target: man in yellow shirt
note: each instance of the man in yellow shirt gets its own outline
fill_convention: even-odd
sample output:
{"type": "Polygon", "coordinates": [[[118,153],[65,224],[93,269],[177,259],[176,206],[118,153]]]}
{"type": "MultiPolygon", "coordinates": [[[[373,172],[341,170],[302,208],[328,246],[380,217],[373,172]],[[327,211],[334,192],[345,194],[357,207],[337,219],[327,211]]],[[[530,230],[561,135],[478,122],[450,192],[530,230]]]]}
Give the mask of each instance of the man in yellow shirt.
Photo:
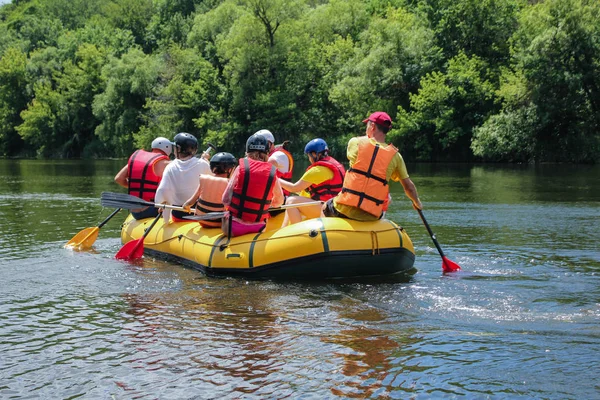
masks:
{"type": "Polygon", "coordinates": [[[350,162],[350,168],[347,173],[341,193],[324,204],[323,211],[325,216],[341,217],[365,221],[378,220],[387,208],[389,201],[389,191],[388,182],[392,180],[401,183],[407,196],[412,201],[414,208],[423,209],[415,186],[409,177],[403,159],[398,150],[392,145],[385,144],[386,133],[392,128],[392,120],[386,112],[375,112],[362,122],[366,124],[366,136],[351,138],[347,148],[347,156],[350,162]]]}

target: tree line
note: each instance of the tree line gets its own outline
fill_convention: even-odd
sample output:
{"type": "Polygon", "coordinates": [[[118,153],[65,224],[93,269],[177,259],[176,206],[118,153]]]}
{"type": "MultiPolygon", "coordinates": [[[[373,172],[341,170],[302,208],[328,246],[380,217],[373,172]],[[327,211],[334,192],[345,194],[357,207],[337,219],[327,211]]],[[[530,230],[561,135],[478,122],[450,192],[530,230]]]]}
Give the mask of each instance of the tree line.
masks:
{"type": "Polygon", "coordinates": [[[408,161],[559,162],[594,163],[600,160],[600,7],[598,0],[126,0],[15,0],[0,8],[0,154],[7,157],[123,157],[160,135],[170,138],[182,130],[240,156],[247,136],[262,127],[274,132],[278,141],[291,140],[294,152],[300,153],[308,139],[323,137],[341,158],[348,139],[364,132],[360,121],[375,110],[388,111],[395,123],[388,136],[408,161]]]}

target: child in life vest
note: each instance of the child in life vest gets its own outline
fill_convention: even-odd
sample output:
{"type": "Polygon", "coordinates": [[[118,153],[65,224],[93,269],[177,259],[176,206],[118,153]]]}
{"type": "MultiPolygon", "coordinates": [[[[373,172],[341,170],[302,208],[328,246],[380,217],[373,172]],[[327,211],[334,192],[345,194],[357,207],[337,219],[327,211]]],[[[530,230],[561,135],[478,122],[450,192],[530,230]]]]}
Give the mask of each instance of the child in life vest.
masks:
{"type": "Polygon", "coordinates": [[[301,221],[303,216],[308,219],[317,218],[322,216],[321,203],[335,196],[341,191],[345,174],[345,169],[342,164],[329,155],[329,149],[327,143],[321,137],[310,141],[306,144],[304,152],[308,157],[311,164],[303,175],[296,183],[280,180],[280,184],[284,190],[295,193],[300,193],[300,196],[291,196],[286,198],[286,204],[297,204],[316,203],[295,208],[290,208],[286,210],[286,216],[282,225],[294,224],[301,221]]]}
{"type": "Polygon", "coordinates": [[[230,213],[223,221],[222,230],[230,237],[239,236],[244,234],[261,232],[266,227],[266,221],[270,216],[268,211],[270,207],[278,207],[282,205],[284,200],[283,192],[276,176],[276,168],[268,162],[268,141],[262,136],[254,134],[246,142],[246,157],[239,160],[238,167],[234,172],[224,193],[222,199],[223,204],[227,207],[230,213]]]}
{"type": "MultiPolygon", "coordinates": [[[[228,184],[230,176],[237,165],[237,160],[232,154],[224,152],[219,152],[212,157],[210,161],[210,167],[214,176],[208,175],[200,175],[199,179],[199,183],[195,193],[184,203],[183,207],[188,210],[195,204],[196,215],[203,215],[207,213],[222,212],[226,209],[221,199],[228,184]]],[[[222,218],[203,220],[199,221],[201,226],[207,228],[220,228],[222,224],[222,218]]]]}

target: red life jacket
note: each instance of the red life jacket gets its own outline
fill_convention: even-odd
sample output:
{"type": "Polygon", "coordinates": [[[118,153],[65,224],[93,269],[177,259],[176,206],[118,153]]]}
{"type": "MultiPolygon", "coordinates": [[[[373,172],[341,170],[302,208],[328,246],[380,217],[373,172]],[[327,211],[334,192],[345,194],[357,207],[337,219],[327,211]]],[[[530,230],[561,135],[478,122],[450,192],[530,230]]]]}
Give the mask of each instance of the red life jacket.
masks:
{"type": "Polygon", "coordinates": [[[139,197],[147,201],[154,201],[155,194],[162,177],[155,174],[153,166],[160,160],[169,160],[169,157],[162,153],[156,153],[143,150],[138,150],[130,156],[128,163],[128,194],[139,197]]]}
{"type": "Polygon", "coordinates": [[[307,168],[307,171],[316,166],[321,166],[329,168],[334,174],[332,179],[324,181],[318,184],[314,184],[308,187],[306,190],[311,196],[312,200],[326,201],[335,196],[342,190],[344,177],[345,177],[345,170],[344,166],[332,157],[328,156],[316,162],[307,168]]]}
{"type": "Polygon", "coordinates": [[[244,158],[239,160],[239,169],[236,181],[233,188],[233,193],[229,210],[233,216],[248,222],[259,222],[265,220],[270,216],[268,212],[273,196],[273,191],[276,178],[276,167],[266,162],[244,158]]]}

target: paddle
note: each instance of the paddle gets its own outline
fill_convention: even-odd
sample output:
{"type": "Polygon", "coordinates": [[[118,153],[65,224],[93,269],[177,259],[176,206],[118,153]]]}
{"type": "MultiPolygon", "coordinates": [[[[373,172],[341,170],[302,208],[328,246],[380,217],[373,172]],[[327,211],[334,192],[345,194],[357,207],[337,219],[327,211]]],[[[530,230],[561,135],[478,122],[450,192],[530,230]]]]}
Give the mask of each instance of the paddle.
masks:
{"type": "MultiPolygon", "coordinates": [[[[182,211],[195,212],[194,208],[187,210],[180,206],[176,206],[164,204],[160,204],[146,201],[134,196],[122,193],[108,192],[102,192],[101,197],[101,202],[102,206],[111,207],[118,207],[126,209],[137,209],[143,207],[153,207],[176,210],[182,211]]],[[[194,220],[198,220],[222,218],[224,216],[222,212],[217,212],[196,216],[191,215],[183,218],[194,220]]],[[[323,203],[317,201],[310,202],[295,204],[283,205],[279,207],[269,208],[269,210],[276,210],[290,208],[294,208],[314,205],[323,203]]]]}
{"type": "Polygon", "coordinates": [[[117,207],[127,209],[137,209],[145,207],[152,207],[175,210],[195,212],[194,208],[187,210],[180,206],[175,206],[164,204],[153,203],[131,195],[121,193],[107,192],[102,192],[101,197],[101,202],[102,206],[111,207],[117,207]]]}
{"type": "MultiPolygon", "coordinates": [[[[214,212],[198,215],[183,216],[183,220],[184,219],[199,221],[212,219],[216,219],[224,217],[227,213],[227,210],[222,212],[214,212]]],[[[269,211],[291,208],[297,208],[306,206],[317,205],[322,205],[322,202],[318,201],[301,203],[296,204],[282,205],[283,206],[269,208],[269,211]]]]}
{"type": "Polygon", "coordinates": [[[127,243],[116,253],[115,258],[121,260],[125,260],[129,261],[141,258],[143,254],[144,250],[143,243],[145,238],[158,221],[162,216],[160,212],[155,218],[151,224],[145,231],[143,235],[140,239],[132,240],[127,243]]]}
{"type": "Polygon", "coordinates": [[[69,241],[65,244],[64,248],[69,248],[86,249],[91,247],[98,237],[99,231],[107,222],[121,210],[121,208],[117,208],[104,220],[96,227],[92,227],[86,228],[82,230],[77,234],[69,241]]]}
{"type": "Polygon", "coordinates": [[[461,270],[460,266],[446,257],[437,240],[435,235],[431,229],[421,210],[415,207],[418,211],[419,215],[435,245],[442,259],[442,269],[443,273],[448,273],[455,272],[461,270]]]}

